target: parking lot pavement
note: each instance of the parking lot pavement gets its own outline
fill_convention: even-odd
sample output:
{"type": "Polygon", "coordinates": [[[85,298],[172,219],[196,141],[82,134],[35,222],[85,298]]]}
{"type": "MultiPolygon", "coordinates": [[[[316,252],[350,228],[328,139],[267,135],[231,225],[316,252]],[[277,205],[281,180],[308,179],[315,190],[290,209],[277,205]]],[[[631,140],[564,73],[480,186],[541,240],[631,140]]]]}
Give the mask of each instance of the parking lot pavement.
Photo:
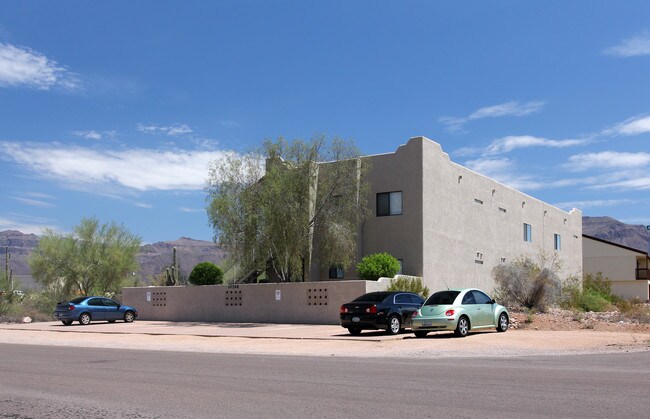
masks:
{"type": "Polygon", "coordinates": [[[0,329],[37,331],[115,334],[170,335],[182,335],[208,337],[232,337],[286,339],[338,340],[362,340],[366,342],[375,341],[400,340],[412,334],[388,335],[383,331],[365,331],[359,336],[352,336],[343,327],[336,325],[275,324],[261,323],[211,323],[189,322],[145,321],[138,320],[132,323],[126,323],[118,322],[114,323],[98,322],[83,326],[75,322],[72,326],[65,326],[60,322],[40,322],[24,324],[0,324],[0,329]]]}

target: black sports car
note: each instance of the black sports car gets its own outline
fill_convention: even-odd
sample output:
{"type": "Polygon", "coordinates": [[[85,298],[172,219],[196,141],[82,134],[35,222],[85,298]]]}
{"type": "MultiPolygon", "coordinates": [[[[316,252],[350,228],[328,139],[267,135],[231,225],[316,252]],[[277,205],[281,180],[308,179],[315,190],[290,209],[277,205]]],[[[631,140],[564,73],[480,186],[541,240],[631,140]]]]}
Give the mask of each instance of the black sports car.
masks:
{"type": "Polygon", "coordinates": [[[340,309],[340,322],[342,327],[347,328],[350,334],[359,335],[362,330],[370,330],[385,329],[388,334],[397,334],[406,327],[410,327],[412,314],[423,304],[424,300],[421,296],[408,292],[389,292],[373,292],[362,295],[351,302],[342,305],[340,309]]]}

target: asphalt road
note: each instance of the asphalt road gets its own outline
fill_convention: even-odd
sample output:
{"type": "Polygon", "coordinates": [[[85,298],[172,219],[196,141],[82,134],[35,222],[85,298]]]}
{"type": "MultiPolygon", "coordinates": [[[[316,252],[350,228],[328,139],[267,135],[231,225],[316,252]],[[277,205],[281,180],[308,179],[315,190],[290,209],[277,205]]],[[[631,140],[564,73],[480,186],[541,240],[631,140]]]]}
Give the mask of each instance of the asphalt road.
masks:
{"type": "Polygon", "coordinates": [[[58,347],[0,344],[0,417],[12,418],[203,417],[472,417],[626,417],[648,417],[648,401],[650,352],[598,355],[578,355],[543,357],[480,359],[455,358],[437,359],[401,359],[209,354],[205,353],[58,347]]]}

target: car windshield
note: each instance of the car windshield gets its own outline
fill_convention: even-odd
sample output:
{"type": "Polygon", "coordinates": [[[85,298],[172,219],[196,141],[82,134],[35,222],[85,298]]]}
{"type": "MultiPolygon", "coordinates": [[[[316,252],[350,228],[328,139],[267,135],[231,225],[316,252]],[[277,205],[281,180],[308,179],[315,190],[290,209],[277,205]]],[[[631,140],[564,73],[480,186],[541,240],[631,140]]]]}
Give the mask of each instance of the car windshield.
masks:
{"type": "Polygon", "coordinates": [[[371,293],[365,294],[352,301],[355,302],[372,302],[374,303],[381,302],[390,294],[386,293],[382,293],[380,292],[378,293],[371,293]]]}
{"type": "Polygon", "coordinates": [[[87,297],[79,297],[70,301],[70,303],[74,304],[78,304],[84,301],[87,297]]]}
{"type": "Polygon", "coordinates": [[[454,301],[460,292],[461,291],[454,291],[449,290],[437,292],[431,295],[423,305],[451,305],[454,301]]]}

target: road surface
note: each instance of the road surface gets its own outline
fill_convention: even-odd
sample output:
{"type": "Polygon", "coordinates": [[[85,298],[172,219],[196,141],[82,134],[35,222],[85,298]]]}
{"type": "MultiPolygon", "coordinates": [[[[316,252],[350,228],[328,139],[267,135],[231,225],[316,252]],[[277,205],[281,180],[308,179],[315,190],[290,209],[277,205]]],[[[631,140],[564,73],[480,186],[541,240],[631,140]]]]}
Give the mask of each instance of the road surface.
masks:
{"type": "Polygon", "coordinates": [[[0,417],[16,418],[203,417],[445,417],[591,417],[648,417],[648,401],[650,352],[539,357],[487,358],[355,358],[202,353],[19,345],[15,344],[0,344],[0,417]]]}

